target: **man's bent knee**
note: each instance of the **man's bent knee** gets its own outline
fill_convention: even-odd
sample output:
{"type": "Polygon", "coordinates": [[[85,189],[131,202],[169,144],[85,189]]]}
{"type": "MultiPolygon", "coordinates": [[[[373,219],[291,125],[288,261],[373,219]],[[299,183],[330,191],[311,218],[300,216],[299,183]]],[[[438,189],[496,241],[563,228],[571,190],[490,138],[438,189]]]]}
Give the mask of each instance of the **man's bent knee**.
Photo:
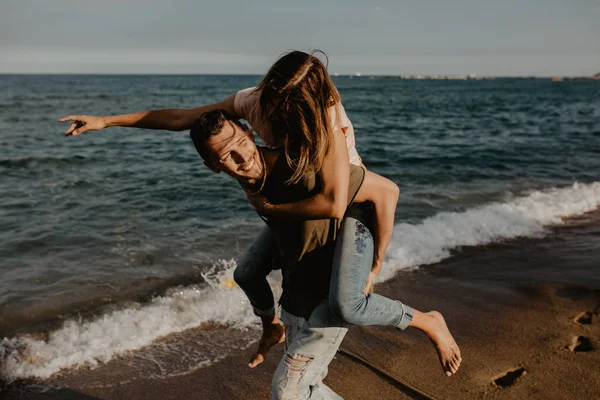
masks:
{"type": "Polygon", "coordinates": [[[281,372],[276,373],[272,381],[272,400],[304,400],[310,391],[304,380],[308,367],[313,357],[301,354],[293,354],[295,355],[285,354],[285,370],[281,372]]]}

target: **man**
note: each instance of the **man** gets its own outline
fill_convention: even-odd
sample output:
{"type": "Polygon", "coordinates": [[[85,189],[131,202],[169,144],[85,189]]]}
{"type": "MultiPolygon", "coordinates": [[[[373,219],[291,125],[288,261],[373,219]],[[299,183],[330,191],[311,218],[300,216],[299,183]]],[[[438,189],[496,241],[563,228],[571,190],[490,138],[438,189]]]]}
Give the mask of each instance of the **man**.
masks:
{"type": "MultiPolygon", "coordinates": [[[[277,264],[282,266],[283,291],[280,301],[282,307],[281,318],[287,327],[286,354],[280,363],[272,380],[272,398],[279,399],[294,395],[301,399],[317,398],[338,399],[337,395],[322,383],[327,369],[347,331],[347,325],[331,313],[327,299],[337,220],[292,221],[263,217],[273,232],[279,249],[277,264]]],[[[222,109],[205,113],[192,127],[190,134],[199,153],[203,158],[206,166],[215,172],[224,172],[237,180],[247,193],[259,193],[274,204],[292,201],[308,196],[319,186],[314,173],[304,177],[296,184],[284,186],[292,172],[278,151],[256,147],[251,132],[230,117],[222,109]]],[[[349,198],[353,200],[363,182],[364,172],[363,168],[355,167],[351,170],[349,198]]]]}
{"type": "MultiPolygon", "coordinates": [[[[286,326],[286,351],[272,380],[272,399],[288,398],[307,399],[313,398],[334,399],[341,398],[323,384],[327,369],[346,333],[348,325],[331,312],[327,298],[329,290],[335,241],[339,220],[316,220],[294,221],[261,215],[272,231],[279,251],[277,263],[282,268],[283,282],[283,293],[280,299],[282,320],[286,326]]],[[[314,172],[305,174],[299,182],[289,185],[285,184],[293,172],[288,166],[285,158],[276,150],[256,148],[252,133],[222,110],[213,110],[205,114],[194,123],[190,132],[194,145],[204,160],[206,166],[215,172],[224,172],[236,179],[249,195],[263,195],[266,202],[276,204],[297,201],[310,196],[319,188],[319,178],[314,172]]],[[[436,345],[440,359],[452,355],[459,364],[460,352],[448,350],[455,344],[440,316],[423,314],[414,309],[415,321],[407,320],[405,326],[413,326],[425,331],[432,339],[436,345]]],[[[389,191],[379,189],[373,173],[365,181],[365,172],[361,167],[351,166],[349,180],[348,207],[355,201],[372,201],[376,207],[380,205],[389,191]]],[[[363,240],[366,247],[373,239],[369,230],[371,224],[361,208],[353,206],[346,212],[356,218],[363,233],[357,240],[363,240]]]]}

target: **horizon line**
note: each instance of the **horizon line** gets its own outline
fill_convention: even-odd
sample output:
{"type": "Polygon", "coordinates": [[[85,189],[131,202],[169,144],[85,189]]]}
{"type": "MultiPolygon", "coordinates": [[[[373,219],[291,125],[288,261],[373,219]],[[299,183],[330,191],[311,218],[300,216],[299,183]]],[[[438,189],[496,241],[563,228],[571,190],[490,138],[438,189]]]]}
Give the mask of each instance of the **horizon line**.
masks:
{"type": "MultiPolygon", "coordinates": [[[[29,75],[33,76],[38,75],[70,75],[93,76],[262,76],[265,74],[251,73],[197,73],[143,72],[139,73],[133,72],[0,72],[0,76],[19,75],[29,75]]],[[[469,77],[469,76],[481,78],[538,78],[543,79],[556,77],[567,78],[590,78],[596,75],[534,75],[530,74],[522,75],[489,75],[467,74],[393,74],[377,73],[373,74],[351,73],[335,73],[330,74],[331,77],[350,77],[354,78],[377,77],[404,77],[402,76],[415,77],[419,76],[426,77],[469,77]]]]}

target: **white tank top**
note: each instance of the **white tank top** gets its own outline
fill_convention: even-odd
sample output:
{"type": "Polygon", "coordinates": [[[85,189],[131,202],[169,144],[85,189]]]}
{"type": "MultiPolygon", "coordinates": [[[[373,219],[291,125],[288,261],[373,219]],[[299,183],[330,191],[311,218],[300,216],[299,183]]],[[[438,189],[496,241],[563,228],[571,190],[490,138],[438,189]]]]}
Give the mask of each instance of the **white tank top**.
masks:
{"type": "MultiPolygon", "coordinates": [[[[277,140],[272,131],[270,123],[262,121],[262,116],[259,102],[260,92],[256,91],[254,86],[237,92],[234,99],[234,108],[237,115],[248,121],[251,127],[266,144],[275,147],[279,146],[277,140]]],[[[340,102],[329,109],[332,120],[332,127],[336,130],[340,129],[344,132],[348,150],[350,163],[359,166],[363,163],[360,156],[359,156],[355,146],[355,138],[352,124],[346,114],[343,106],[340,102]]]]}

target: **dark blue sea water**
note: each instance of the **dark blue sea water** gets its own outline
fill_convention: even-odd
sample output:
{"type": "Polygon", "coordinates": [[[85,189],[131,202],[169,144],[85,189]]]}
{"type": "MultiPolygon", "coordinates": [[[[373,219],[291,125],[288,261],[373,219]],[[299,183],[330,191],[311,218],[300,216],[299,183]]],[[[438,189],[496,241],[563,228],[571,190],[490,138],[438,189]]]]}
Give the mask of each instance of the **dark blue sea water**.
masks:
{"type": "MultiPolygon", "coordinates": [[[[132,320],[162,320],[146,328],[144,337],[122,342],[124,351],[145,346],[158,336],[181,331],[207,321],[250,320],[249,307],[237,289],[230,289],[230,271],[262,224],[233,180],[205,169],[186,133],[117,128],[65,138],[66,127],[56,120],[70,114],[106,115],[160,108],[190,108],[220,100],[261,80],[259,76],[31,76],[5,75],[0,77],[0,336],[35,331],[42,322],[71,321],[66,342],[37,341],[23,345],[49,354],[39,362],[24,361],[12,367],[16,376],[44,376],[57,371],[47,360],[67,359],[65,347],[90,350],[76,355],[85,363],[120,353],[81,339],[97,329],[81,321],[81,315],[109,304],[97,317],[110,321],[110,329],[123,329],[132,320]],[[167,323],[171,330],[156,330],[167,323]]],[[[419,81],[339,77],[334,79],[355,130],[358,150],[368,168],[395,181],[402,192],[397,211],[397,225],[383,279],[388,279],[400,270],[439,261],[456,249],[520,237],[543,236],[548,227],[559,225],[563,219],[596,209],[600,203],[600,82],[552,82],[546,79],[500,79],[484,81],[419,81]]],[[[63,361],[62,368],[77,364],[73,361],[63,361]]]]}

